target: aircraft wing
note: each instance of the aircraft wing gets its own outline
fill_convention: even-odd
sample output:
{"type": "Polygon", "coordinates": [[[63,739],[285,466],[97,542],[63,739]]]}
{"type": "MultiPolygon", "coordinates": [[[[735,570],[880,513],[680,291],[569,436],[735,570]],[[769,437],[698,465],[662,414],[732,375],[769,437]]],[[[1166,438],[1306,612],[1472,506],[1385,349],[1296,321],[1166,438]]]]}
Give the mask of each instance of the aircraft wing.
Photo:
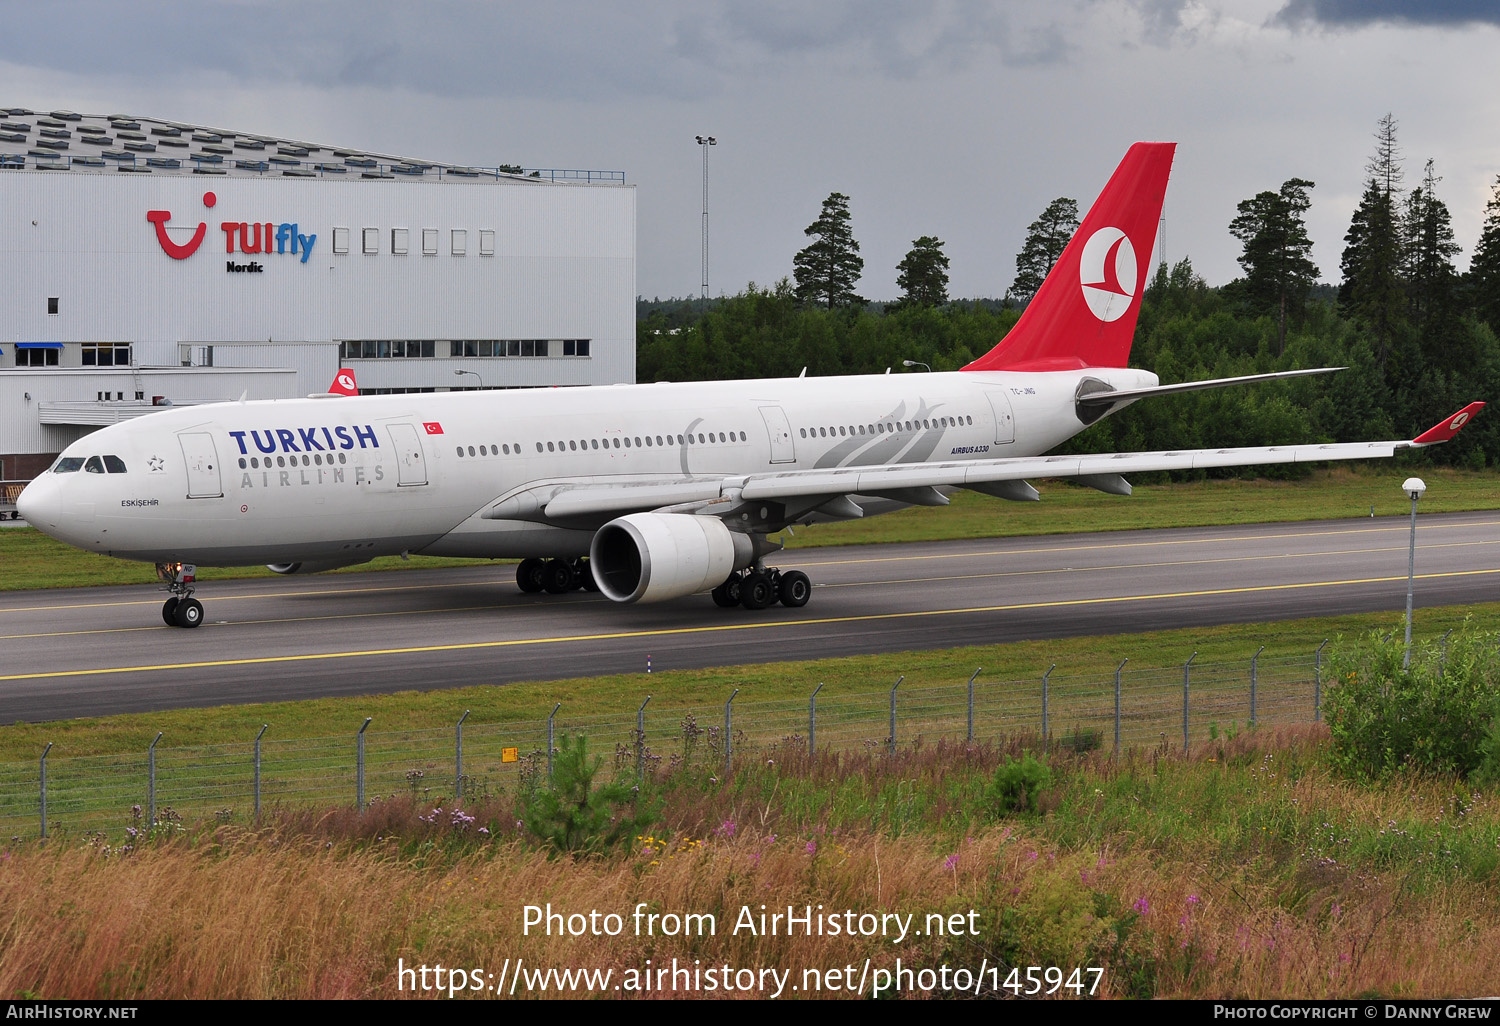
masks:
{"type": "Polygon", "coordinates": [[[824,514],[860,516],[859,508],[844,497],[855,495],[885,497],[915,504],[942,505],[948,501],[938,488],[966,488],[1018,499],[1036,498],[1026,479],[1067,477],[1111,493],[1130,494],[1123,474],[1225,467],[1387,458],[1404,449],[1419,448],[1447,441],[1485,404],[1476,401],[1413,439],[1365,442],[1025,457],[776,471],[746,475],[663,478],[635,476],[612,478],[563,479],[536,483],[502,497],[480,513],[481,518],[531,520],[550,523],[595,523],[633,512],[694,512],[717,516],[736,511],[742,503],[791,502],[807,511],[819,507],[824,514]]]}

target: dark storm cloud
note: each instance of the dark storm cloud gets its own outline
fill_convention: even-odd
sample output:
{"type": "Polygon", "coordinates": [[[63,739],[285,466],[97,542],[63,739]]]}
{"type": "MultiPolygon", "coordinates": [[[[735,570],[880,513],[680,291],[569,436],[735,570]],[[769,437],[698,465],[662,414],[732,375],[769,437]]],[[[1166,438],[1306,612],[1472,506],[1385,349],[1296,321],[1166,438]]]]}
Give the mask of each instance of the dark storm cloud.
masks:
{"type": "Polygon", "coordinates": [[[1393,23],[1421,26],[1447,27],[1479,23],[1500,25],[1500,6],[1492,0],[1290,0],[1272,19],[1274,23],[1297,27],[1316,25],[1334,28],[1363,26],[1376,23],[1393,23]]]}

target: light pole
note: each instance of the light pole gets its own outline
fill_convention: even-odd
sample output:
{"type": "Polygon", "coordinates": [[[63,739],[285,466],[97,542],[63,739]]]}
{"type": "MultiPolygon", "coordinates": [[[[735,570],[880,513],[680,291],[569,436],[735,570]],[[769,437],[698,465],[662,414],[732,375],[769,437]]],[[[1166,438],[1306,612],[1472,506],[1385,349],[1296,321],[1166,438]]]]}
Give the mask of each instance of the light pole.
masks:
{"type": "Polygon", "coordinates": [[[931,372],[931,368],[930,365],[924,362],[907,359],[902,361],[904,367],[908,368],[916,366],[922,366],[926,371],[931,372]]]}
{"type": "Polygon", "coordinates": [[[478,388],[483,388],[483,381],[481,376],[475,371],[462,369],[458,369],[454,371],[456,376],[461,376],[465,374],[470,374],[476,377],[476,378],[479,383],[478,388]]]}
{"type": "Polygon", "coordinates": [[[708,299],[709,280],[708,273],[709,217],[708,209],[709,197],[709,147],[716,145],[716,138],[712,136],[700,136],[695,137],[702,151],[702,299],[708,299]]]}
{"type": "Polygon", "coordinates": [[[1406,606],[1405,651],[1403,662],[1403,669],[1409,668],[1413,611],[1413,593],[1417,503],[1425,491],[1425,483],[1419,478],[1413,477],[1406,480],[1401,487],[1411,500],[1411,520],[1409,553],[1408,586],[1406,606]]]}

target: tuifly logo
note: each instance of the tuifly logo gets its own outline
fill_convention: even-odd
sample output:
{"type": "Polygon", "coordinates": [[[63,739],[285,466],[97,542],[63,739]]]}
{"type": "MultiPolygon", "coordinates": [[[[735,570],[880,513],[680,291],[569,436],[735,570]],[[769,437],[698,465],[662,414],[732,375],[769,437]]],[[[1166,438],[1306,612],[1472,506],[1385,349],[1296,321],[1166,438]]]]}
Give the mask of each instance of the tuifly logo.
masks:
{"type": "MultiPolygon", "coordinates": [[[[202,243],[206,235],[207,227],[206,222],[200,222],[190,240],[184,244],[175,243],[169,235],[167,222],[172,218],[172,212],[164,210],[147,211],[146,219],[154,225],[157,239],[164,252],[175,260],[184,260],[194,254],[202,243]]],[[[212,208],[216,203],[216,194],[210,191],[203,195],[204,207],[212,208]]]]}
{"type": "Polygon", "coordinates": [[[440,435],[444,434],[441,424],[437,422],[424,422],[423,427],[428,435],[440,435]]]}

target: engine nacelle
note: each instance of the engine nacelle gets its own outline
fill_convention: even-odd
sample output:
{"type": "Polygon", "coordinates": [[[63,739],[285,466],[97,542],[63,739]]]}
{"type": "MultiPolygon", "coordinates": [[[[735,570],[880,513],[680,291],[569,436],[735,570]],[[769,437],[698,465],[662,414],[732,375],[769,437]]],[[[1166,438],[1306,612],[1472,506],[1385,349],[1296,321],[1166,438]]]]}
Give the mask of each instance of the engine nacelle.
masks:
{"type": "Polygon", "coordinates": [[[267,564],[267,568],[276,574],[285,575],[318,573],[369,562],[368,558],[348,560],[333,560],[279,563],[267,564]]]}
{"type": "Polygon", "coordinates": [[[602,594],[618,603],[662,601],[708,591],[724,582],[733,571],[752,565],[757,548],[750,536],[729,530],[718,517],[683,514],[639,513],[615,519],[597,530],[590,548],[590,565],[602,594]]]}

